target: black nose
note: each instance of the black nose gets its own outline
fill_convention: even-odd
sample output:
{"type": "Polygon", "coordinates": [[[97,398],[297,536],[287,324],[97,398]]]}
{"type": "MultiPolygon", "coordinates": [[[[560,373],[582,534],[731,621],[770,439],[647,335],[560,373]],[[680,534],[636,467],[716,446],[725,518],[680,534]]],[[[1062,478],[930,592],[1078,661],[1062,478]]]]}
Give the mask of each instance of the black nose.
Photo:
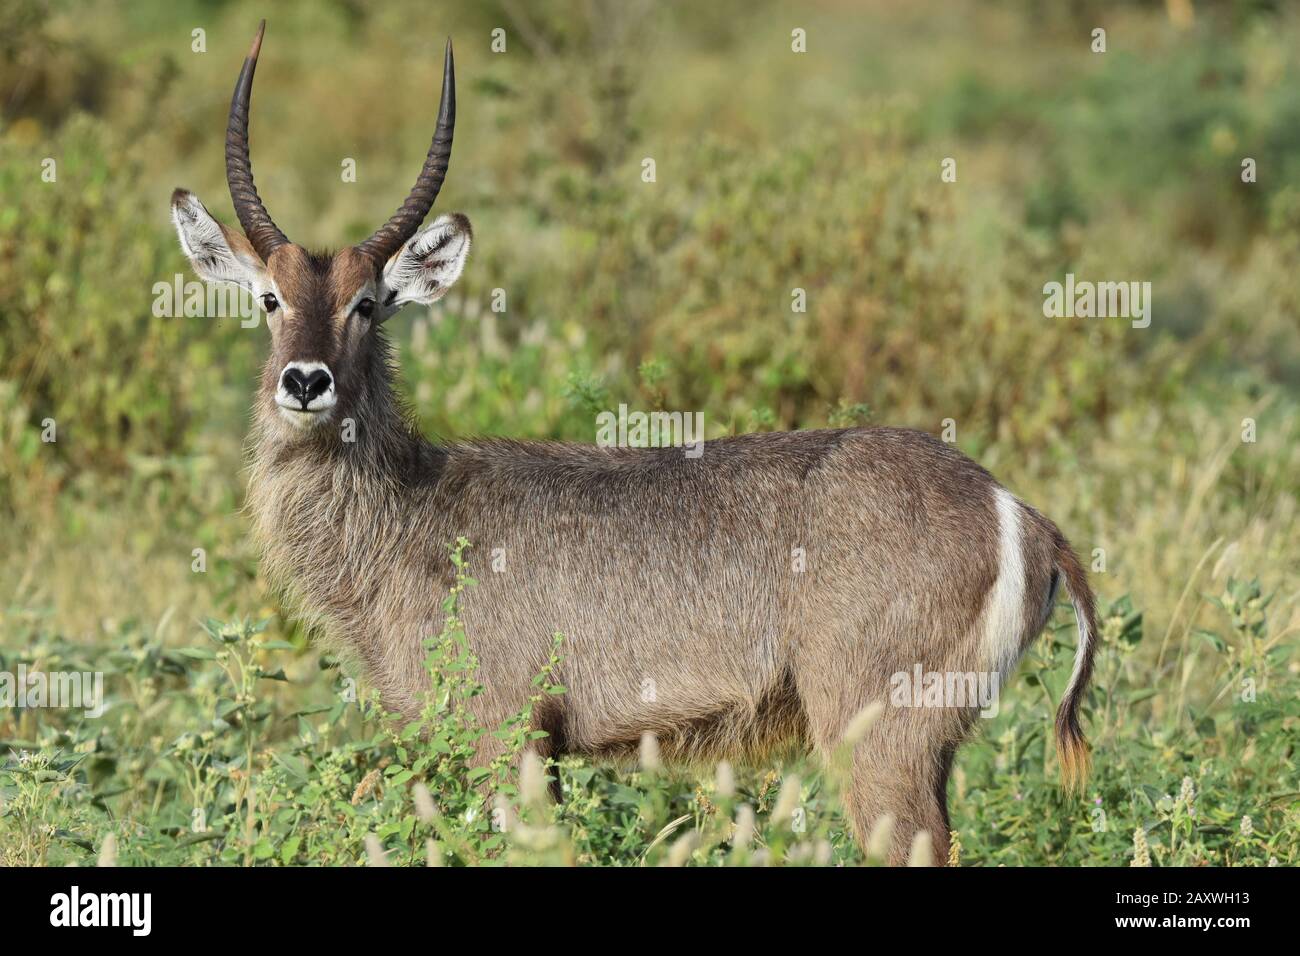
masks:
{"type": "Polygon", "coordinates": [[[286,392],[300,401],[305,409],[312,400],[327,391],[332,383],[331,375],[324,369],[316,369],[306,374],[296,367],[290,366],[282,374],[282,384],[286,392]]]}

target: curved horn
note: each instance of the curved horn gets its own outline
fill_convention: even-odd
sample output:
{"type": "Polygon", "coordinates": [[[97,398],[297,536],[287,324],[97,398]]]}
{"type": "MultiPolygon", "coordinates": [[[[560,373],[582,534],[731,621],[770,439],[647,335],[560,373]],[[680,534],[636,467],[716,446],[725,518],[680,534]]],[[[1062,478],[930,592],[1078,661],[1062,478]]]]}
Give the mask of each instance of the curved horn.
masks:
{"type": "Polygon", "coordinates": [[[356,248],[366,255],[380,268],[417,230],[433,205],[445,178],[451,153],[456,110],[455,85],[452,45],[449,37],[446,47],[442,93],[435,131],[425,163],[407,199],[387,223],[356,248]]]}
{"type": "Polygon", "coordinates": [[[278,246],[288,243],[288,239],[276,226],[259,197],[254,184],[249,156],[248,129],[250,98],[254,74],[266,24],[263,18],[241,70],[231,103],[225,146],[227,180],[233,203],[243,230],[259,256],[265,261],[278,246]]]}

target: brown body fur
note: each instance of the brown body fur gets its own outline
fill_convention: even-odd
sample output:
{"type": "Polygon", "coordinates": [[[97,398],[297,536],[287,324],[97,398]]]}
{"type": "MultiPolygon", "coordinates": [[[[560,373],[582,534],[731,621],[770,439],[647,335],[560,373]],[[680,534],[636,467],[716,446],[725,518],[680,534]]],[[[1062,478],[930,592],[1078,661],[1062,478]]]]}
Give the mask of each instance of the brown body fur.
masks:
{"type": "MultiPolygon", "coordinates": [[[[421,641],[438,632],[451,571],[446,549],[461,534],[474,545],[470,563],[480,584],[466,593],[462,612],[487,693],[477,699],[478,718],[491,727],[520,708],[558,630],[566,637],[558,678],[568,689],[537,721],[550,735],[542,750],[600,757],[629,755],[644,732],[656,734],[665,757],[676,760],[763,759],[791,743],[829,754],[862,707],[887,698],[890,675],[919,663],[927,671],[985,671],[976,624],[999,571],[993,477],[958,451],[922,433],[895,429],[848,429],[741,436],[709,442],[697,460],[676,449],[641,450],[499,440],[438,447],[420,438],[392,393],[387,345],[378,339],[345,413],[357,422],[356,442],[341,442],[336,428],[317,429],[309,438],[288,440],[273,410],[264,406],[255,443],[250,502],[269,573],[287,586],[323,631],[358,654],[390,707],[414,715],[427,685],[421,641]],[[489,557],[499,547],[505,570],[493,573],[489,557]],[[804,548],[805,570],[794,570],[795,548],[804,548]]],[[[954,752],[975,721],[972,709],[888,708],[855,751],[849,810],[860,840],[884,812],[897,819],[890,859],[902,862],[917,829],[929,831],[940,861],[947,847],[946,783],[954,752]]],[[[1051,523],[1028,508],[1022,528],[1026,573],[1023,648],[1045,625],[1064,539],[1051,523]]]]}

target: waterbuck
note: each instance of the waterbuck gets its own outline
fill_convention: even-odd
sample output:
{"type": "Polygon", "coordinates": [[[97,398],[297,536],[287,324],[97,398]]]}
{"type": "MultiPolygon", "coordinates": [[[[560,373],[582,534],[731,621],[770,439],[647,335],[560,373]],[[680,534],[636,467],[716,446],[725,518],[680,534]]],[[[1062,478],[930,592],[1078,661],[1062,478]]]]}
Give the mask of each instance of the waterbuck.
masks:
{"type": "Polygon", "coordinates": [[[851,750],[847,810],[860,843],[887,813],[894,821],[890,861],[905,861],[918,834],[928,833],[938,862],[948,855],[946,786],[954,754],[976,720],[977,701],[896,700],[898,674],[1007,675],[1048,621],[1062,579],[1078,619],[1079,649],[1056,719],[1057,746],[1067,783],[1080,781],[1088,756],[1077,715],[1091,672],[1097,629],[1087,575],[1060,530],[953,447],[918,431],[856,428],[744,435],[707,441],[698,457],[673,448],[639,449],[491,439],[439,446],[424,439],[394,389],[394,354],[381,325],[407,303],[432,304],[459,278],[471,247],[470,222],[456,213],[421,228],[448,170],[456,105],[450,40],[435,133],[423,168],[405,203],[370,239],[336,253],[311,253],[289,241],[271,219],[254,186],[248,151],[249,100],[264,21],[234,88],[226,139],[227,178],[242,233],[217,222],[192,193],[176,190],[171,213],[184,251],[200,278],[244,286],[264,305],[272,343],[256,404],[248,503],[266,570],[325,639],[358,657],[389,707],[413,716],[428,685],[422,642],[441,628],[443,599],[453,579],[446,549],[459,535],[470,539],[479,584],[464,594],[462,614],[487,692],[475,700],[478,719],[491,728],[519,709],[550,653],[553,633],[565,635],[557,678],[568,690],[535,713],[542,756],[629,757],[647,732],[656,736],[664,759],[760,761],[793,744],[831,755],[863,709],[879,700],[885,709],[851,750]]]}

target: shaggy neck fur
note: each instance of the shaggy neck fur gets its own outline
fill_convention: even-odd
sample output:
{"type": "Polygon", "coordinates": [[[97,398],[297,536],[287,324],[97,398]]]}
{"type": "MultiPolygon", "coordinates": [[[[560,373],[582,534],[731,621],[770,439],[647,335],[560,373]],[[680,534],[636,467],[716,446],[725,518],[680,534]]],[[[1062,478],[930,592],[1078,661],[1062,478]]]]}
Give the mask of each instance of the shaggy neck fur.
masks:
{"type": "MultiPolygon", "coordinates": [[[[418,435],[411,412],[395,393],[392,348],[377,329],[369,348],[357,356],[351,383],[344,383],[333,418],[304,431],[283,420],[264,387],[257,411],[251,443],[252,461],[247,505],[262,555],[262,567],[272,584],[285,592],[296,612],[337,650],[352,650],[373,668],[384,651],[376,642],[363,639],[367,623],[373,628],[377,608],[385,598],[384,583],[411,553],[405,546],[415,534],[432,535],[424,540],[443,540],[442,529],[429,526],[441,517],[441,509],[428,507],[447,454],[418,435]],[[349,421],[353,441],[344,440],[349,421]]],[[[277,370],[269,368],[266,380],[273,383],[277,370]]]]}

